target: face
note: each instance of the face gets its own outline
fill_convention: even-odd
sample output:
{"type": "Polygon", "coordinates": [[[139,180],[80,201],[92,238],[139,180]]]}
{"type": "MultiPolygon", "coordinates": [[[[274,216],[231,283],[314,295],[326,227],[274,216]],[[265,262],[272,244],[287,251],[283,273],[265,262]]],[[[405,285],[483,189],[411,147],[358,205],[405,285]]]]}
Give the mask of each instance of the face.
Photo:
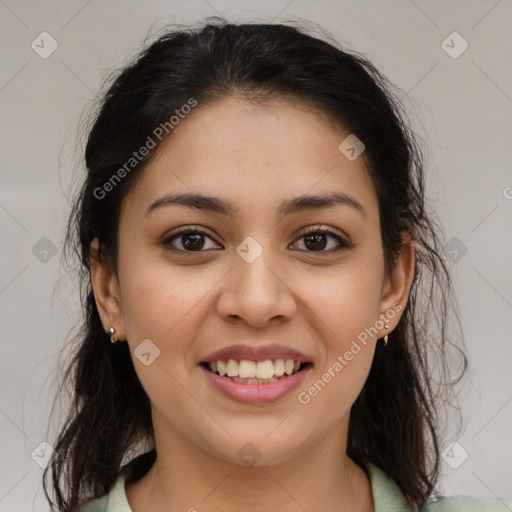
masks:
{"type": "MultiPolygon", "coordinates": [[[[377,196],[360,157],[350,162],[337,147],[350,133],[332,125],[312,110],[301,110],[285,102],[256,107],[236,98],[227,98],[196,111],[181,123],[123,201],[119,229],[118,282],[105,266],[93,264],[94,291],[105,330],[114,325],[118,339],[127,340],[138,376],[151,401],[156,443],[171,445],[176,439],[217,459],[243,464],[244,451],[255,450],[265,463],[283,462],[320,443],[329,432],[337,432],[340,443],[346,435],[350,410],[369,372],[377,340],[395,328],[407,299],[413,271],[412,244],[407,245],[393,275],[385,276],[377,196]],[[301,370],[291,376],[283,375],[276,382],[247,384],[213,374],[202,363],[220,360],[245,360],[240,366],[231,364],[231,373],[268,371],[268,360],[291,359],[302,363],[301,370]],[[191,207],[170,201],[175,194],[199,194],[213,198],[224,208],[207,209],[216,203],[202,201],[191,207]],[[296,197],[327,196],[338,194],[340,202],[292,202],[296,197]]],[[[281,362],[273,364],[268,375],[280,373],[281,362]]]]}

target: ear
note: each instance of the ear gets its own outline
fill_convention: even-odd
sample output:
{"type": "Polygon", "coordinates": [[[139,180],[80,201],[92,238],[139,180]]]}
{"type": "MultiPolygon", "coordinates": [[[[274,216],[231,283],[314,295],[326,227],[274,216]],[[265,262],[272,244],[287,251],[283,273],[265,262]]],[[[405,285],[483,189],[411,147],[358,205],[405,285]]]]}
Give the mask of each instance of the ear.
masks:
{"type": "Polygon", "coordinates": [[[126,339],[124,323],[122,315],[119,284],[112,268],[102,257],[99,248],[99,241],[97,237],[91,242],[90,255],[90,270],[92,286],[97,307],[105,333],[112,327],[116,330],[115,337],[119,340],[126,339]]]}
{"type": "Polygon", "coordinates": [[[407,302],[414,277],[415,267],[415,254],[414,243],[411,237],[407,232],[402,233],[402,246],[394,269],[390,275],[386,277],[383,284],[382,293],[380,318],[389,326],[389,329],[383,329],[379,336],[380,337],[390,333],[397,325],[407,302]]]}

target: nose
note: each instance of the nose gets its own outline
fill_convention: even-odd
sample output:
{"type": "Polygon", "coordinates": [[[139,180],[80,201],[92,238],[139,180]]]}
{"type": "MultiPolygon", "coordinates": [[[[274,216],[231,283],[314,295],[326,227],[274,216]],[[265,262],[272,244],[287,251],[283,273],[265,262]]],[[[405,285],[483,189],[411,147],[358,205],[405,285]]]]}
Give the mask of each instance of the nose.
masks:
{"type": "Polygon", "coordinates": [[[253,327],[262,327],[271,321],[279,323],[289,320],[296,314],[297,306],[293,291],[293,284],[290,280],[290,275],[277,265],[275,259],[264,257],[270,253],[270,249],[265,249],[256,260],[249,263],[235,253],[234,266],[224,281],[224,287],[217,303],[218,314],[227,321],[238,321],[242,319],[253,327]]]}

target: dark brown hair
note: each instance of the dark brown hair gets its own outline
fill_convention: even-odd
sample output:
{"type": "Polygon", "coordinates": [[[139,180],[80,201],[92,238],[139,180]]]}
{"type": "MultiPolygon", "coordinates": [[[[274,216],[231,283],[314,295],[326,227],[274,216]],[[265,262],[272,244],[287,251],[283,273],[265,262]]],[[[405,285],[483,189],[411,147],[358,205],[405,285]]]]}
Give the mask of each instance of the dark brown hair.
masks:
{"type": "MultiPolygon", "coordinates": [[[[452,282],[443,258],[439,226],[425,204],[423,156],[402,105],[386,78],[362,55],[342,49],[336,41],[307,34],[305,30],[286,24],[234,24],[214,17],[198,28],[168,29],[117,74],[101,99],[88,135],[85,152],[86,178],[74,203],[66,238],[67,255],[78,254],[84,316],[74,352],[63,379],[71,382],[73,393],[70,411],[53,446],[58,454],[43,474],[43,485],[49,501],[46,478],[51,471],[58,511],[74,511],[81,502],[108,493],[118,477],[123,460],[136,443],[153,437],[149,400],[136,375],[127,343],[112,345],[102,327],[91,286],[89,263],[91,241],[97,236],[100,241],[100,256],[116,270],[120,204],[156,151],[151,152],[108,190],[108,200],[97,193],[154,131],[192,98],[198,101],[194,111],[225,96],[236,94],[252,101],[292,97],[318,111],[359,138],[365,144],[364,161],[377,193],[381,223],[381,235],[386,271],[391,272],[402,245],[401,233],[408,232],[415,242],[417,268],[406,309],[386,348],[379,342],[367,381],[351,410],[347,453],[358,465],[376,464],[394,479],[411,504],[423,504],[435,489],[440,469],[440,406],[454,393],[448,369],[448,348],[456,346],[447,331],[450,310],[461,331],[452,291],[452,282]]],[[[155,450],[136,460],[132,479],[138,479],[155,461],[155,450]]],[[[458,351],[459,371],[467,368],[464,352],[458,351]]]]}

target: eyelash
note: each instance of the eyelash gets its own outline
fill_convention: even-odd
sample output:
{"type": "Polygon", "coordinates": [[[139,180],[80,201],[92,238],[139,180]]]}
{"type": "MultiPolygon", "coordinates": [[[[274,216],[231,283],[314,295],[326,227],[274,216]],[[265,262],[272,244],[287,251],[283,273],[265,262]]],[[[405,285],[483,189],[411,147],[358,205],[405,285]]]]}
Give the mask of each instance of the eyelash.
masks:
{"type": "MultiPolygon", "coordinates": [[[[315,254],[330,254],[339,252],[348,249],[352,248],[356,245],[342,238],[337,232],[327,228],[321,228],[317,226],[313,226],[302,233],[293,243],[293,244],[308,235],[316,233],[330,235],[336,239],[341,247],[337,249],[315,251],[301,250],[299,251],[315,254]]],[[[198,254],[210,251],[208,250],[190,251],[179,249],[171,245],[172,240],[177,239],[185,234],[195,233],[204,235],[212,240],[216,243],[210,235],[204,231],[194,227],[189,227],[185,226],[177,229],[174,233],[162,241],[162,245],[168,248],[172,251],[180,253],[198,254]]]]}

